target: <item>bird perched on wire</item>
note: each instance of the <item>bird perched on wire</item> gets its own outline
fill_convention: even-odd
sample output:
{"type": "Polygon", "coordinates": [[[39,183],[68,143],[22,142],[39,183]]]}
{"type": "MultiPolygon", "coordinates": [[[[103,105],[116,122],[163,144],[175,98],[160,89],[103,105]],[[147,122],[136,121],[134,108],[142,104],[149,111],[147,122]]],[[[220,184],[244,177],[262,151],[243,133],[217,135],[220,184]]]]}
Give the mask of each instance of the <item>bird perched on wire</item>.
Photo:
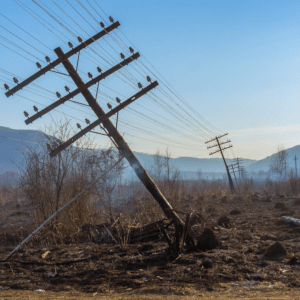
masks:
{"type": "Polygon", "coordinates": [[[18,84],[18,80],[15,76],[13,79],[13,81],[17,84],[18,84]]]}
{"type": "Polygon", "coordinates": [[[56,92],[57,97],[60,98],[61,98],[61,94],[58,92],[56,92]]]}
{"type": "Polygon", "coordinates": [[[141,90],[143,87],[141,83],[139,81],[138,86],[141,90]]]}
{"type": "Polygon", "coordinates": [[[81,125],[78,123],[76,124],[79,129],[81,129],[81,125]]]}
{"type": "Polygon", "coordinates": [[[37,112],[38,112],[38,108],[35,106],[33,106],[34,111],[37,112]]]}
{"type": "Polygon", "coordinates": [[[93,75],[89,72],[88,71],[88,76],[89,78],[93,78],[93,75]]]}
{"type": "Polygon", "coordinates": [[[90,124],[90,120],[86,118],[85,121],[88,125],[90,124]]]}
{"type": "Polygon", "coordinates": [[[99,67],[97,67],[97,71],[100,73],[102,73],[102,69],[99,67]]]}
{"type": "Polygon", "coordinates": [[[36,66],[40,69],[42,68],[41,64],[38,62],[36,62],[36,66]]]}
{"type": "Polygon", "coordinates": [[[82,43],[83,42],[82,38],[78,36],[77,38],[80,43],[82,43]]]}
{"type": "Polygon", "coordinates": [[[6,84],[4,84],[5,89],[8,90],[9,90],[9,86],[6,84]]]}
{"type": "Polygon", "coordinates": [[[122,53],[120,53],[120,57],[123,59],[125,59],[125,55],[122,53]]]}
{"type": "Polygon", "coordinates": [[[112,22],[113,24],[114,20],[110,15],[109,18],[110,22],[112,22]]]}
{"type": "Polygon", "coordinates": [[[116,101],[119,103],[121,103],[121,100],[117,97],[116,96],[116,101]]]}
{"type": "Polygon", "coordinates": [[[71,91],[70,90],[68,86],[65,86],[66,93],[67,92],[71,91]]]}
{"type": "Polygon", "coordinates": [[[134,49],[131,47],[129,47],[129,51],[132,53],[134,53],[134,49]]]}
{"type": "Polygon", "coordinates": [[[73,48],[73,44],[70,42],[68,42],[68,46],[71,48],[73,48]]]}
{"type": "Polygon", "coordinates": [[[151,80],[150,76],[147,76],[146,78],[148,82],[151,82],[151,80]]]}
{"type": "Polygon", "coordinates": [[[50,59],[47,55],[45,58],[46,62],[50,63],[51,60],[50,59]]]}
{"type": "Polygon", "coordinates": [[[27,111],[24,111],[24,113],[25,117],[29,117],[29,115],[27,111]]]}
{"type": "Polygon", "coordinates": [[[103,22],[100,22],[100,26],[103,28],[105,28],[105,26],[103,22]]]}
{"type": "Polygon", "coordinates": [[[111,109],[112,109],[112,107],[110,103],[107,103],[108,108],[111,109]]]}

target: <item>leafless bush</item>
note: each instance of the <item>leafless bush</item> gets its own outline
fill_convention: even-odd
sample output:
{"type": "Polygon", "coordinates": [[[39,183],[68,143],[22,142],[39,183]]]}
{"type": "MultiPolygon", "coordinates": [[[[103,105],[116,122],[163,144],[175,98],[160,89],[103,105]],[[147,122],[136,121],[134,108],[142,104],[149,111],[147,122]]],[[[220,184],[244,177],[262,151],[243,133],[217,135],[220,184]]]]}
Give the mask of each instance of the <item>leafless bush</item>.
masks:
{"type": "Polygon", "coordinates": [[[273,155],[270,164],[270,170],[275,173],[277,173],[281,179],[284,172],[285,170],[286,172],[287,158],[287,154],[283,146],[278,146],[278,150],[276,154],[273,155]]]}
{"type": "MultiPolygon", "coordinates": [[[[90,184],[98,176],[113,164],[115,159],[112,149],[94,151],[94,142],[88,138],[84,138],[78,141],[53,158],[49,157],[49,146],[53,149],[57,147],[61,142],[67,140],[74,134],[70,129],[70,125],[68,121],[62,121],[47,128],[44,132],[44,138],[45,142],[39,147],[30,147],[23,153],[25,164],[20,167],[20,185],[27,199],[33,207],[34,213],[34,218],[37,224],[41,223],[90,184]]],[[[81,196],[69,207],[64,210],[51,224],[51,234],[57,239],[69,236],[85,223],[93,223],[95,214],[95,204],[92,200],[93,189],[90,189],[81,196]]]]}

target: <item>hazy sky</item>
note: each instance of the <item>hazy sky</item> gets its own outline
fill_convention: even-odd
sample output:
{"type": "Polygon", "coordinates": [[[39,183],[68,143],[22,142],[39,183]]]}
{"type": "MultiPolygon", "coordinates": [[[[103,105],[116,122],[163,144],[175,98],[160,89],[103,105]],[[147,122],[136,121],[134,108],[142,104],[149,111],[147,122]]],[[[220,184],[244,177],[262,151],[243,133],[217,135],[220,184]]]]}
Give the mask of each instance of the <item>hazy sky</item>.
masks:
{"type": "MultiPolygon", "coordinates": [[[[163,122],[164,127],[124,111],[119,119],[127,123],[133,122],[137,128],[130,128],[120,122],[118,127],[135,151],[154,153],[158,147],[162,152],[168,144],[173,156],[209,157],[204,142],[217,134],[228,132],[233,145],[234,153],[228,152],[228,157],[236,156],[255,159],[260,159],[274,153],[280,143],[287,148],[299,144],[300,95],[299,74],[300,1],[252,0],[219,1],[211,0],[161,1],[121,0],[97,1],[98,7],[94,0],[67,1],[35,0],[40,5],[45,4],[69,24],[73,24],[70,28],[81,32],[83,38],[102,30],[85,8],[97,19],[101,20],[100,15],[108,20],[100,8],[120,22],[122,32],[130,39],[131,44],[117,31],[128,46],[134,45],[151,63],[188,103],[189,109],[182,113],[184,119],[179,120],[173,115],[168,115],[158,103],[145,96],[132,106],[138,112],[153,117],[156,122],[163,122]],[[203,133],[200,128],[189,126],[187,119],[207,125],[212,131],[203,133]],[[169,130],[166,126],[181,130],[180,134],[169,130]],[[200,120],[198,114],[205,118],[210,125],[200,120]],[[152,133],[138,132],[141,128],[148,130],[152,133]],[[70,5],[83,15],[83,19],[70,5]]],[[[17,0],[1,2],[0,29],[0,76],[2,88],[7,77],[10,81],[13,76],[5,74],[4,70],[25,78],[37,71],[35,56],[44,61],[45,53],[54,60],[55,54],[50,50],[60,46],[65,51],[69,50],[65,42],[72,40],[75,46],[77,33],[73,36],[31,0],[17,0]],[[25,4],[43,19],[55,35],[20,7],[16,2],[25,4]],[[2,16],[7,17],[35,37],[37,41],[2,16]],[[33,60],[28,61],[19,54],[33,60]],[[17,48],[16,44],[29,53],[17,48]],[[26,41],[37,50],[27,45],[26,41]]],[[[59,118],[61,114],[54,112],[27,127],[24,122],[23,110],[33,114],[32,103],[17,96],[7,98],[0,89],[1,113],[0,125],[18,129],[41,129],[53,118],[59,118]]],[[[65,96],[63,87],[67,84],[73,89],[72,83],[64,82],[64,78],[48,74],[34,82],[53,92],[59,91],[65,96]]],[[[117,78],[104,80],[113,89],[124,95],[123,100],[137,92],[117,78]]],[[[96,53],[87,49],[86,56],[94,57],[93,62],[82,57],[80,67],[85,74],[89,71],[96,76],[96,53]]],[[[54,95],[47,94],[52,100],[43,98],[22,89],[18,94],[47,105],[56,100],[54,95]]],[[[109,52],[120,62],[120,54],[102,40],[95,46],[109,58],[109,52]]],[[[156,90],[157,102],[165,101],[175,109],[179,109],[178,100],[165,96],[163,91],[156,90]]],[[[88,116],[65,106],[59,109],[82,120],[88,116]]],[[[127,80],[133,73],[146,86],[146,81],[140,74],[139,64],[127,74],[127,80]]],[[[105,93],[113,97],[119,95],[108,89],[105,93]]],[[[107,145],[108,140],[99,140],[99,146],[107,145]]],[[[42,90],[31,85],[40,94],[45,95],[42,90]]],[[[107,110],[105,99],[101,97],[103,107],[107,110]]],[[[161,79],[149,73],[153,79],[161,79]]],[[[71,61],[76,65],[76,56],[71,61]]],[[[148,64],[149,68],[156,74],[153,68],[148,64]]]]}

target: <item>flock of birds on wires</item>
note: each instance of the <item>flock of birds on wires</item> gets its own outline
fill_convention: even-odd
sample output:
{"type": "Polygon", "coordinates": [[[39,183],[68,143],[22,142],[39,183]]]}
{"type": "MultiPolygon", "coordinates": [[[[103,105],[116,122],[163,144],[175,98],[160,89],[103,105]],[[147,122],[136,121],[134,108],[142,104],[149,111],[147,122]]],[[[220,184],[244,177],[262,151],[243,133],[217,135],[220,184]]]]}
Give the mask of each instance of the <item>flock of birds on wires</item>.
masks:
{"type": "MultiPolygon", "coordinates": [[[[122,131],[130,143],[141,139],[144,143],[155,144],[166,147],[188,151],[196,156],[207,153],[204,141],[220,134],[221,132],[201,116],[169,83],[142,54],[139,58],[111,75],[115,83],[112,87],[102,81],[90,88],[100,105],[105,104],[109,110],[127,98],[121,88],[127,86],[126,93],[134,94],[138,90],[143,88],[143,82],[151,82],[153,78],[158,80],[159,86],[143,96],[144,100],[136,102],[134,108],[130,106],[125,108],[126,113],[121,116],[118,121],[122,131]]],[[[52,1],[33,0],[29,3],[21,0],[13,0],[15,4],[42,30],[56,39],[60,39],[60,44],[72,48],[78,43],[82,43],[84,39],[92,37],[94,33],[114,22],[113,17],[107,15],[96,0],[75,0],[52,1]],[[48,4],[52,2],[52,7],[48,4]]],[[[76,70],[85,81],[95,77],[95,72],[100,73],[114,66],[138,50],[119,27],[114,30],[76,55],[76,70]],[[94,66],[94,70],[84,71],[81,66],[94,66]],[[89,62],[81,65],[82,61],[89,62]]],[[[26,61],[40,69],[44,64],[48,64],[52,61],[50,57],[53,50],[42,41],[26,30],[16,21],[0,13],[0,19],[11,26],[3,26],[1,21],[0,47],[12,55],[16,55],[20,64],[26,61]],[[29,42],[30,38],[36,42],[29,42]],[[43,49],[47,48],[47,53],[43,49]]],[[[26,118],[31,115],[30,106],[35,113],[62,97],[62,92],[50,90],[54,86],[41,86],[35,83],[31,84],[14,95],[24,100],[24,114],[26,118]],[[34,104],[27,105],[27,101],[34,104]]],[[[95,115],[89,106],[83,101],[71,99],[63,106],[64,110],[57,109],[53,111],[73,120],[79,130],[86,124],[90,124],[95,115]]],[[[9,90],[12,86],[25,79],[0,67],[0,79],[3,83],[1,90],[9,90]]],[[[63,68],[56,67],[51,74],[56,78],[55,84],[63,82],[64,91],[68,94],[74,83],[67,77],[63,68]]],[[[24,77],[31,75],[23,71],[27,68],[20,68],[24,77]]],[[[32,73],[36,70],[32,67],[32,73]]]]}

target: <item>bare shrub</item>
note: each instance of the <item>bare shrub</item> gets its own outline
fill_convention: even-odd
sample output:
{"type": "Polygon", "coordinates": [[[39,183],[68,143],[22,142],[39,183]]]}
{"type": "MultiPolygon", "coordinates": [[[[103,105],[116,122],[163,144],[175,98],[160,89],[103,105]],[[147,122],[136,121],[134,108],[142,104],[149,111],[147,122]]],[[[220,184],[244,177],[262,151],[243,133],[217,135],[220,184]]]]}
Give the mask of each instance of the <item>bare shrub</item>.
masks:
{"type": "Polygon", "coordinates": [[[277,153],[272,156],[272,159],[270,163],[270,170],[275,173],[278,174],[281,179],[284,172],[285,171],[286,171],[287,158],[287,154],[283,146],[278,146],[278,150],[277,153]]]}
{"type": "MultiPolygon", "coordinates": [[[[94,142],[88,138],[84,138],[78,141],[53,158],[49,157],[49,146],[53,149],[57,147],[61,142],[67,140],[74,134],[70,129],[69,121],[61,121],[47,128],[44,132],[44,143],[39,147],[28,147],[24,153],[23,152],[25,164],[19,168],[20,178],[20,185],[27,199],[33,207],[34,213],[34,218],[37,224],[41,224],[45,220],[62,206],[73,198],[84,189],[98,176],[112,164],[114,159],[111,149],[94,151],[94,142]]],[[[91,201],[93,189],[90,189],[81,196],[69,207],[56,217],[54,221],[48,227],[49,232],[55,240],[63,239],[72,234],[85,223],[92,223],[95,210],[95,203],[91,201]]]]}

